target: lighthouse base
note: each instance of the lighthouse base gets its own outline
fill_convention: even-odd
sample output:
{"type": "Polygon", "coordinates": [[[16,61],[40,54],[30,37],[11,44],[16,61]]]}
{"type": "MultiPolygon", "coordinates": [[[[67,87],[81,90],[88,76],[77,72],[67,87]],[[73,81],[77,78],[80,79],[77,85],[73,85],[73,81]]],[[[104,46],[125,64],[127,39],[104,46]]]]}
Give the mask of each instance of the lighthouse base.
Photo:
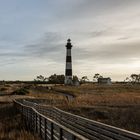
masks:
{"type": "Polygon", "coordinates": [[[73,83],[72,76],[66,76],[65,79],[65,85],[73,85],[73,83]]]}

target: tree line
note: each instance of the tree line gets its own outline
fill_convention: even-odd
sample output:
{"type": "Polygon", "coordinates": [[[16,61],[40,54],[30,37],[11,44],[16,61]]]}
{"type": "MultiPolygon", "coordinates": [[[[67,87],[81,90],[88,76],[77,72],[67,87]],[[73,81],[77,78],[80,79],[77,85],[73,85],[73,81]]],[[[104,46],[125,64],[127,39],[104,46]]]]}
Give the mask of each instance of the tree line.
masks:
{"type": "MultiPolygon", "coordinates": [[[[65,77],[62,73],[61,75],[54,74],[52,75],[48,76],[50,77],[46,77],[42,75],[37,76],[34,80],[35,83],[41,83],[56,84],[64,84],[65,77]]],[[[80,79],[78,76],[74,75],[73,78],[73,83],[74,83],[78,81],[80,84],[93,82],[97,82],[99,78],[104,78],[103,76],[98,73],[97,73],[93,76],[93,80],[91,82],[88,77],[89,76],[82,76],[80,79]]],[[[140,83],[140,74],[131,74],[130,76],[125,78],[124,82],[127,83],[131,83],[135,84],[136,83],[140,83]]]]}
{"type": "MultiPolygon", "coordinates": [[[[64,84],[65,76],[64,75],[60,75],[54,74],[48,77],[46,77],[42,75],[37,76],[34,80],[35,83],[41,83],[56,84],[64,84]]],[[[73,79],[73,83],[79,82],[81,84],[91,82],[87,76],[83,76],[80,78],[77,77],[79,76],[74,75],[72,79],[73,79]]],[[[98,80],[98,78],[103,78],[103,76],[101,76],[101,75],[97,73],[97,75],[96,73],[93,77],[93,80],[94,82],[98,80]]]]}

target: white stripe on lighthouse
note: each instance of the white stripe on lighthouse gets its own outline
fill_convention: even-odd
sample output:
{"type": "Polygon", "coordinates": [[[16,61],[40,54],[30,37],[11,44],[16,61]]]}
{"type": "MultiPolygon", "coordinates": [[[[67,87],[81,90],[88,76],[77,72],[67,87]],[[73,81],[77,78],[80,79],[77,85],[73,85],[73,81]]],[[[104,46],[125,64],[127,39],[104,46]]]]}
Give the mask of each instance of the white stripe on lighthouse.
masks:
{"type": "Polygon", "coordinates": [[[67,56],[71,56],[71,49],[67,49],[67,56]]]}
{"type": "Polygon", "coordinates": [[[71,62],[67,62],[66,65],[66,69],[72,69],[72,63],[71,62]]]}

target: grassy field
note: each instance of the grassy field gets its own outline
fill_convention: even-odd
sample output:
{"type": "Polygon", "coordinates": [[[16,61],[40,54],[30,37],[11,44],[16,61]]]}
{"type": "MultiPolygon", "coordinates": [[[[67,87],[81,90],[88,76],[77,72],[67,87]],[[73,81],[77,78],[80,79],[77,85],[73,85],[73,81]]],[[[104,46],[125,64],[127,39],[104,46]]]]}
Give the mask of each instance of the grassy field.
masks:
{"type": "Polygon", "coordinates": [[[56,106],[62,109],[73,113],[79,115],[98,121],[115,126],[132,131],[139,133],[140,133],[140,85],[117,84],[113,84],[109,86],[105,85],[90,84],[86,84],[78,87],[62,86],[56,86],[52,88],[55,90],[49,90],[44,87],[38,86],[40,87],[32,88],[30,89],[30,93],[29,95],[34,97],[37,98],[46,99],[45,104],[50,105],[56,106]],[[62,91],[63,93],[70,94],[74,95],[75,97],[71,100],[70,101],[65,97],[60,94],[56,90],[62,91]]]}
{"type": "Polygon", "coordinates": [[[13,95],[13,92],[17,90],[18,90],[24,86],[23,84],[13,84],[7,85],[3,84],[5,85],[0,85],[0,140],[40,140],[38,136],[34,136],[33,134],[26,130],[25,126],[22,120],[21,119],[21,115],[17,112],[13,106],[12,100],[14,99],[23,98],[32,98],[28,95],[13,95]]]}
{"type": "MultiPolygon", "coordinates": [[[[32,92],[25,95],[14,95],[13,92],[14,92],[21,89],[27,85],[13,84],[9,84],[11,85],[0,85],[0,140],[40,140],[40,138],[38,136],[31,133],[26,128],[24,124],[24,122],[22,122],[21,115],[17,112],[13,106],[13,102],[12,104],[13,99],[26,98],[43,98],[43,95],[37,94],[31,89],[32,92]],[[31,93],[33,92],[34,94],[31,93]]],[[[58,102],[56,101],[58,100],[53,100],[57,98],[58,96],[55,94],[50,94],[52,93],[48,94],[47,93],[47,97],[48,101],[51,101],[51,99],[54,105],[56,103],[54,101],[58,102]]],[[[50,104],[52,102],[48,103],[50,104]]],[[[37,91],[36,89],[35,91],[37,91]]],[[[42,91],[41,92],[42,94],[42,91]]]]}
{"type": "MultiPolygon", "coordinates": [[[[139,133],[140,133],[140,85],[117,84],[113,84],[109,86],[105,85],[87,84],[78,87],[60,86],[55,86],[53,89],[55,90],[49,90],[45,87],[40,85],[38,86],[30,86],[28,95],[26,96],[32,97],[36,99],[45,99],[44,105],[45,104],[55,106],[56,106],[64,110],[95,120],[108,124],[139,133]],[[69,101],[68,99],[58,92],[56,92],[56,89],[75,96],[72,100],[69,101]]],[[[16,89],[21,88],[21,84],[15,87],[13,85],[11,86],[10,87],[10,92],[15,90],[16,89]]],[[[20,96],[21,98],[24,96],[20,96]]]]}
{"type": "Polygon", "coordinates": [[[20,114],[17,113],[15,109],[11,103],[0,103],[0,140],[38,140],[40,139],[36,136],[33,136],[31,133],[26,130],[24,124],[22,123],[20,114]]]}
{"type": "Polygon", "coordinates": [[[87,85],[83,85],[79,87],[66,87],[62,86],[60,87],[56,87],[57,89],[65,91],[66,93],[70,93],[76,96],[73,100],[69,102],[64,102],[68,104],[58,106],[61,108],[67,111],[95,120],[108,124],[115,126],[132,131],[139,133],[140,133],[140,85],[130,85],[114,84],[109,86],[105,85],[97,85],[89,84],[87,85]]]}

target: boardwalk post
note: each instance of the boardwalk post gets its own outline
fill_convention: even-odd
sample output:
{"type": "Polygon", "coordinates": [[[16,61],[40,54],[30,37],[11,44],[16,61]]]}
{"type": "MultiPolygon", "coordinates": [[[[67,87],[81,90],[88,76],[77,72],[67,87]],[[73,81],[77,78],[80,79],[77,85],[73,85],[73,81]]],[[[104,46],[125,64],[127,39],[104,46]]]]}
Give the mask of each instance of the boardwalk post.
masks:
{"type": "Polygon", "coordinates": [[[60,128],[59,131],[59,140],[62,140],[62,134],[63,136],[62,132],[62,128],[60,128]]]}
{"type": "Polygon", "coordinates": [[[72,134],[71,140],[76,140],[75,136],[73,135],[72,134]]]}
{"type": "Polygon", "coordinates": [[[26,126],[28,130],[28,110],[27,109],[25,110],[26,114],[25,113],[26,120],[26,126]]]}
{"type": "Polygon", "coordinates": [[[38,127],[37,126],[37,113],[35,113],[35,131],[37,132],[38,127]]]}
{"type": "Polygon", "coordinates": [[[39,129],[40,135],[42,138],[41,126],[41,116],[39,116],[39,129]]]}
{"type": "Polygon", "coordinates": [[[24,121],[23,114],[24,116],[23,107],[22,105],[21,108],[22,111],[21,114],[22,112],[21,117],[22,123],[24,121]]]}
{"type": "Polygon", "coordinates": [[[31,115],[32,113],[31,117],[31,121],[32,123],[31,122],[32,132],[34,132],[34,114],[32,110],[31,111],[31,115]]]}
{"type": "Polygon", "coordinates": [[[45,118],[44,120],[44,139],[47,140],[47,134],[46,127],[47,129],[46,125],[47,127],[47,122],[45,118]]]}
{"type": "Polygon", "coordinates": [[[53,140],[53,123],[51,123],[51,140],[53,140]]]}
{"type": "Polygon", "coordinates": [[[30,113],[28,108],[28,126],[30,130],[30,113]]]}
{"type": "Polygon", "coordinates": [[[30,128],[32,132],[32,111],[30,109],[30,128]]]}

